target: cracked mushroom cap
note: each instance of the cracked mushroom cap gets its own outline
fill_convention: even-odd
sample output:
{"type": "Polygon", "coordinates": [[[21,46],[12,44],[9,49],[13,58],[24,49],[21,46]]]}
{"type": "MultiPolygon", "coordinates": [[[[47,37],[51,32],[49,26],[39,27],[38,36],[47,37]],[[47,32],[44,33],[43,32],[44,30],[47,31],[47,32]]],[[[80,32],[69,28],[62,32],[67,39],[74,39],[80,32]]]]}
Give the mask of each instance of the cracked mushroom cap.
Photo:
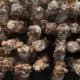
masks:
{"type": "Polygon", "coordinates": [[[0,67],[2,72],[5,72],[9,70],[12,71],[13,69],[14,59],[12,57],[4,58],[5,57],[0,57],[0,67]]]}
{"type": "Polygon", "coordinates": [[[54,77],[56,78],[60,78],[64,77],[65,73],[69,72],[68,71],[64,62],[63,62],[57,61],[59,62],[56,62],[54,69],[54,77]]]}
{"type": "Polygon", "coordinates": [[[48,60],[49,59],[45,56],[37,60],[36,61],[33,65],[33,69],[36,71],[40,71],[44,70],[49,67],[48,60]]]}
{"type": "Polygon", "coordinates": [[[17,77],[24,78],[28,78],[30,74],[31,70],[32,67],[28,64],[24,63],[18,63],[20,64],[16,64],[14,67],[15,74],[17,77]]]}
{"type": "Polygon", "coordinates": [[[9,20],[7,24],[7,28],[12,32],[22,32],[22,31],[24,28],[24,22],[23,21],[13,20],[9,20]]]}

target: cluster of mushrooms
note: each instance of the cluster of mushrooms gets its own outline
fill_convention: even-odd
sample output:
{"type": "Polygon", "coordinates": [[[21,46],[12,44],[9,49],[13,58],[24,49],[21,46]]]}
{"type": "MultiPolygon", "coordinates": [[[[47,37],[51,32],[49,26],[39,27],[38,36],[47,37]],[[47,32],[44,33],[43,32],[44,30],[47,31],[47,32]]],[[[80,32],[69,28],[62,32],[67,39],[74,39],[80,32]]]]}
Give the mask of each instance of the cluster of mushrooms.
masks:
{"type": "Polygon", "coordinates": [[[77,58],[76,59],[73,55],[77,55],[80,51],[80,1],[78,0],[0,0],[0,80],[3,80],[4,77],[6,72],[10,71],[14,74],[15,78],[14,80],[29,80],[32,73],[33,72],[38,72],[38,73],[50,70],[50,72],[51,78],[47,79],[48,80],[64,80],[65,75],[70,71],[74,72],[77,76],[80,76],[80,54],[79,54],[77,58]],[[66,55],[70,55],[72,56],[68,56],[66,55]]]}

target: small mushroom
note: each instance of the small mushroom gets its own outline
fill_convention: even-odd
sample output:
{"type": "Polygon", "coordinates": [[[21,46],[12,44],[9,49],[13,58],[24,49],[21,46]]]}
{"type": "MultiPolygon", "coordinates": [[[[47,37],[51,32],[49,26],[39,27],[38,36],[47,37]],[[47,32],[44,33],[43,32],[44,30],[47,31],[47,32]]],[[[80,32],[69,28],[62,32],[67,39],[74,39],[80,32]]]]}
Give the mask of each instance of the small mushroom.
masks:
{"type": "Polygon", "coordinates": [[[78,60],[74,60],[72,63],[72,67],[76,74],[80,76],[80,59],[76,59],[78,60]]]}
{"type": "Polygon", "coordinates": [[[80,50],[80,46],[77,41],[69,41],[67,44],[67,51],[71,52],[69,53],[74,53],[80,50]]]}
{"type": "Polygon", "coordinates": [[[70,31],[69,25],[68,25],[64,23],[62,24],[60,24],[57,28],[57,38],[60,40],[66,40],[70,33],[69,31],[70,31]]]}
{"type": "Polygon", "coordinates": [[[80,33],[80,25],[76,23],[73,23],[70,27],[71,33],[80,33]]]}
{"type": "Polygon", "coordinates": [[[65,57],[66,48],[66,44],[65,40],[61,41],[57,41],[56,43],[56,46],[54,51],[53,56],[55,59],[55,60],[64,61],[65,57]]]}
{"type": "Polygon", "coordinates": [[[42,31],[40,26],[38,25],[33,25],[29,26],[27,34],[28,38],[28,43],[32,43],[33,41],[37,40],[41,37],[42,31]]]}
{"type": "Polygon", "coordinates": [[[35,51],[34,53],[34,48],[28,45],[23,45],[22,47],[18,48],[17,49],[18,55],[21,60],[26,62],[29,63],[33,63],[35,59],[37,54],[36,53],[35,51]]]}
{"type": "Polygon", "coordinates": [[[48,45],[47,42],[47,40],[37,40],[33,42],[32,41],[32,45],[36,52],[40,52],[46,49],[48,45]]]}

